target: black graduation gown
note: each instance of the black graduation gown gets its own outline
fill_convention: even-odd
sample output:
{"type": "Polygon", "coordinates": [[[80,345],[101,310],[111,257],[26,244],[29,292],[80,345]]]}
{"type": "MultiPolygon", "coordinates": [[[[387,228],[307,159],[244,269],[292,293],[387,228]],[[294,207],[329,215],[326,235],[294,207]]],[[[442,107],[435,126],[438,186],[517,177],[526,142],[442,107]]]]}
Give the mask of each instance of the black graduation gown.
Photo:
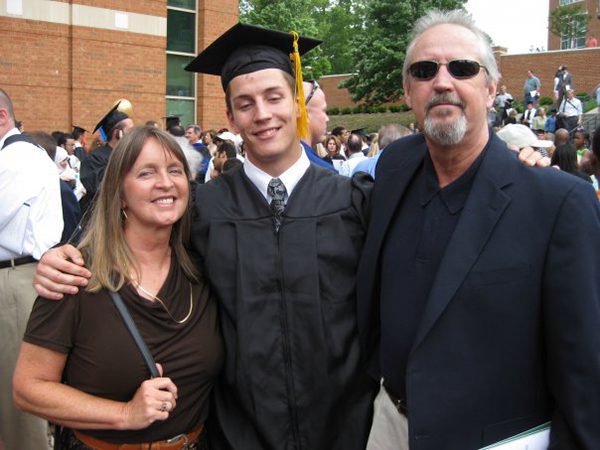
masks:
{"type": "Polygon", "coordinates": [[[226,350],[225,370],[215,388],[214,417],[215,425],[210,434],[215,448],[249,449],[364,450],[370,425],[375,388],[360,360],[357,330],[355,276],[366,230],[368,202],[371,180],[363,174],[351,180],[312,164],[295,188],[288,201],[279,233],[275,234],[269,205],[245,174],[242,167],[226,172],[212,182],[197,187],[192,241],[220,303],[220,315],[226,350]]]}
{"type": "Polygon", "coordinates": [[[78,243],[78,234],[73,235],[81,218],[81,213],[80,206],[74,193],[70,185],[65,181],[61,179],[60,181],[63,218],[64,225],[60,243],[63,244],[67,242],[70,238],[74,238],[71,243],[75,245],[78,243]]]}
{"type": "Polygon", "coordinates": [[[80,200],[81,211],[84,216],[92,203],[101,183],[112,148],[108,145],[103,145],[87,155],[81,163],[80,174],[80,179],[87,192],[80,200]]]}
{"type": "Polygon", "coordinates": [[[81,161],[83,161],[87,155],[87,154],[84,148],[80,146],[74,148],[74,155],[81,161]]]}

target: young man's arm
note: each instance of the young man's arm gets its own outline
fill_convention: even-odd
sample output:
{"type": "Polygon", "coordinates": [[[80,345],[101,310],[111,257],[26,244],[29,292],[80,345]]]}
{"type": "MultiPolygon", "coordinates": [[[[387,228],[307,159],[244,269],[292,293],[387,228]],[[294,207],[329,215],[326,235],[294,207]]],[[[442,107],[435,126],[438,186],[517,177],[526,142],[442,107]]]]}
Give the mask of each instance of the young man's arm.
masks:
{"type": "Polygon", "coordinates": [[[66,244],[49,250],[44,254],[36,267],[36,271],[33,281],[33,285],[39,296],[49,299],[58,300],[63,298],[63,294],[76,294],[79,287],[87,286],[88,280],[91,276],[91,272],[85,268],[83,258],[80,252],[70,244],[66,244]]]}

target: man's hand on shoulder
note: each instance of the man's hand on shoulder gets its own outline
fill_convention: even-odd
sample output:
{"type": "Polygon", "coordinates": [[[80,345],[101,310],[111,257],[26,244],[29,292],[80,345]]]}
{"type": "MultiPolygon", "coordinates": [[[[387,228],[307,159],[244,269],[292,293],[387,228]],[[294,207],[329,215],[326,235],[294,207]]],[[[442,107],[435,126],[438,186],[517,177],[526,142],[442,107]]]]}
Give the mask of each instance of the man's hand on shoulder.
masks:
{"type": "Polygon", "coordinates": [[[68,244],[63,246],[48,250],[42,257],[36,267],[36,271],[33,280],[33,286],[38,294],[42,297],[54,300],[59,300],[63,298],[63,294],[75,294],[79,291],[78,286],[83,287],[87,285],[88,280],[91,276],[91,272],[85,268],[84,261],[80,252],[74,247],[68,244]]]}
{"type": "Polygon", "coordinates": [[[525,147],[519,151],[519,160],[524,163],[532,167],[534,166],[543,167],[549,167],[551,162],[550,158],[544,156],[539,152],[530,147],[525,147]]]}

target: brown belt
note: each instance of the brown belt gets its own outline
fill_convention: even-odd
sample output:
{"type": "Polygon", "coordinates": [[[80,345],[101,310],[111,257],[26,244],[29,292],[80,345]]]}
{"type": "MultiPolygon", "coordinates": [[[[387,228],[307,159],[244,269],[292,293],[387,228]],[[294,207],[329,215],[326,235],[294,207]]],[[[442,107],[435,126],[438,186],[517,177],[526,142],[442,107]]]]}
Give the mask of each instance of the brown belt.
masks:
{"type": "Polygon", "coordinates": [[[384,382],[383,386],[388,396],[392,401],[397,410],[404,416],[408,416],[407,409],[407,405],[406,400],[403,400],[387,387],[384,382]]]}
{"type": "Polygon", "coordinates": [[[166,440],[145,443],[125,444],[116,444],[104,441],[85,434],[77,430],[73,430],[75,437],[85,445],[96,450],[147,450],[150,448],[153,450],[177,450],[186,449],[188,445],[194,443],[198,437],[202,434],[204,428],[203,423],[195,430],[187,434],[181,434],[166,440]]]}

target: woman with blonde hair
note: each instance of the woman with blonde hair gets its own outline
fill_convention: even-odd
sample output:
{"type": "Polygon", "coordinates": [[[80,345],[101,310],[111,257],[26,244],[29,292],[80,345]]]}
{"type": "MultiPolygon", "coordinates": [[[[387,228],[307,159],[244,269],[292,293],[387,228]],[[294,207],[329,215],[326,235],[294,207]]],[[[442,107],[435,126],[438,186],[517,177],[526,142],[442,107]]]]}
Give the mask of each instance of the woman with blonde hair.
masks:
{"type": "Polygon", "coordinates": [[[64,449],[117,448],[121,444],[143,444],[158,448],[207,448],[203,425],[208,415],[210,392],[223,361],[223,347],[218,327],[216,306],[207,284],[198,274],[185,248],[190,232],[189,169],[180,147],[164,132],[150,126],[130,130],[112,152],[93,215],[79,247],[92,274],[87,288],[61,301],[37,299],[30,317],[14,377],[14,399],[19,408],[69,428],[62,436],[64,449]],[[149,369],[110,297],[111,291],[121,296],[156,364],[160,377],[150,378],[149,369]]]}

